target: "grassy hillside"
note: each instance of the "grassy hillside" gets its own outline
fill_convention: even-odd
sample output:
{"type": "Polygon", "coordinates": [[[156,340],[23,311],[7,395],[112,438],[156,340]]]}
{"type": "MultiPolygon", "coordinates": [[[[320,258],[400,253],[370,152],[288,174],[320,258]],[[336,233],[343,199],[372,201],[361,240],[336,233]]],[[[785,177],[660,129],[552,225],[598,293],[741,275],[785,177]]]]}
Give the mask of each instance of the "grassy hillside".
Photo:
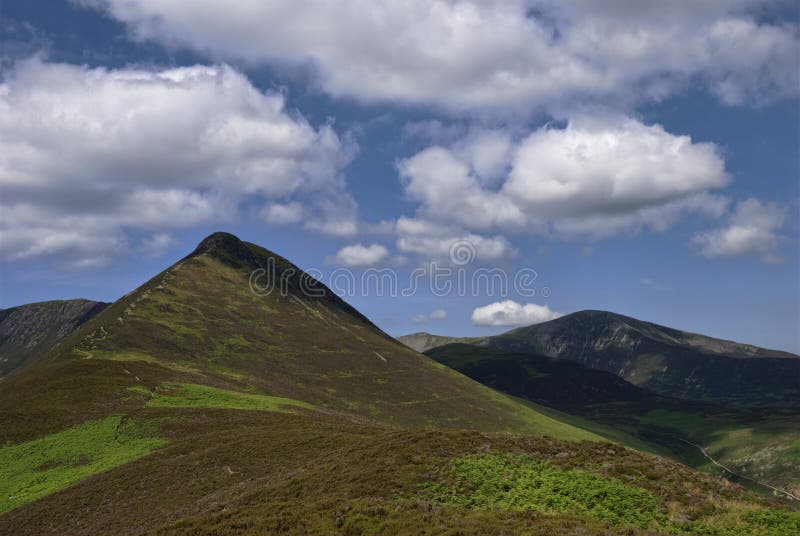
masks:
{"type": "Polygon", "coordinates": [[[437,335],[424,332],[419,332],[397,337],[398,340],[407,346],[419,352],[425,352],[430,349],[453,343],[478,343],[483,339],[478,337],[470,338],[461,338],[437,335]]]}
{"type": "Polygon", "coordinates": [[[121,371],[131,364],[156,364],[170,372],[158,372],[162,376],[191,375],[194,383],[231,386],[237,389],[300,400],[320,407],[349,412],[399,425],[465,427],[489,431],[511,431],[548,434],[569,439],[590,439],[589,434],[545,417],[405,347],[376,328],[367,319],[319,283],[307,278],[299,269],[275,254],[221,233],[205,240],[197,251],[114,304],[82,328],[47,359],[47,368],[63,362],[109,361],[121,371]],[[260,296],[251,290],[249,279],[254,269],[275,265],[274,281],[286,281],[286,291],[260,296]],[[304,285],[319,293],[316,297],[302,291],[304,285]]]}
{"type": "Polygon", "coordinates": [[[535,534],[574,533],[638,534],[678,533],[732,535],[788,534],[800,521],[798,514],[732,484],[670,462],[607,443],[565,442],[550,438],[453,430],[407,430],[316,411],[283,412],[224,409],[145,407],[128,417],[166,442],[151,453],[0,515],[0,533],[29,534],[67,533],[81,534],[145,532],[157,534],[302,534],[447,533],[480,534],[524,533],[535,534]]]}
{"type": "Polygon", "coordinates": [[[545,323],[519,328],[488,339],[483,343],[490,347],[505,350],[531,350],[553,357],[574,361],[590,368],[610,372],[633,384],[662,395],[690,400],[748,407],[800,407],[800,357],[789,353],[765,349],[681,331],[604,311],[581,311],[545,323]]]}
{"type": "Polygon", "coordinates": [[[499,393],[396,342],[317,282],[308,281],[287,261],[229,235],[217,234],[204,241],[191,255],[110,306],[42,358],[0,385],[0,494],[0,534],[95,534],[99,533],[210,534],[247,533],[348,534],[444,532],[461,533],[634,533],[761,534],[796,526],[797,515],[779,504],[720,479],[607,442],[577,421],[499,393]],[[260,295],[250,291],[250,273],[275,259],[274,279],[287,281],[286,292],[260,295]],[[323,291],[310,297],[303,285],[323,291]]]}
{"type": "MultiPolygon", "coordinates": [[[[496,350],[464,344],[450,344],[427,351],[427,355],[489,386],[524,399],[557,408],[550,415],[562,422],[566,422],[635,448],[668,456],[703,470],[727,477],[763,492],[774,492],[766,484],[800,497],[800,412],[794,409],[727,408],[663,397],[638,388],[609,373],[588,369],[577,363],[552,359],[538,354],[496,350]]],[[[536,405],[537,411],[548,413],[546,406],[536,405]]]]}
{"type": "Polygon", "coordinates": [[[515,396],[564,405],[580,405],[599,402],[640,400],[653,395],[610,373],[587,368],[577,363],[533,353],[504,352],[462,343],[452,343],[429,350],[425,355],[486,385],[515,396]]]}

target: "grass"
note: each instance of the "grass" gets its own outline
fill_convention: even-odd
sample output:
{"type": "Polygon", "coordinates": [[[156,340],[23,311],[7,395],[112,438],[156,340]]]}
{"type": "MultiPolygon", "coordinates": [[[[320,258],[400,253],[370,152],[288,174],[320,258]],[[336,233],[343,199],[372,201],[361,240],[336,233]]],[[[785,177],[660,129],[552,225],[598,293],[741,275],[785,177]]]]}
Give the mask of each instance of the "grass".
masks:
{"type": "Polygon", "coordinates": [[[151,396],[146,405],[150,407],[173,408],[205,408],[274,411],[289,411],[288,407],[303,408],[313,408],[310,404],[291,399],[264,395],[244,393],[195,384],[166,384],[153,393],[146,389],[140,388],[130,388],[131,391],[151,396]]]}
{"type": "MultiPolygon", "coordinates": [[[[771,508],[770,500],[755,496],[722,480],[610,443],[560,441],[552,438],[457,430],[408,430],[362,422],[335,413],[209,410],[204,408],[146,407],[137,411],[149,421],[160,420],[159,432],[170,443],[145,457],[89,479],[0,516],[0,534],[125,533],[132,529],[155,534],[445,534],[645,534],[651,527],[641,528],[655,518],[655,530],[663,533],[673,528],[671,517],[684,516],[679,533],[728,534],[736,527],[780,526],[792,520],[779,512],[772,521],[742,519],[743,511],[771,508]],[[431,482],[454,488],[453,468],[463,460],[474,460],[468,470],[479,479],[477,486],[484,486],[479,457],[490,460],[535,460],[535,466],[521,463],[512,487],[524,500],[535,499],[544,509],[520,509],[511,499],[494,505],[465,507],[432,500],[431,482]],[[534,476],[544,481],[536,495],[526,489],[534,476]],[[621,502],[631,511],[622,511],[606,501],[621,502]]],[[[493,462],[483,471],[491,475],[499,465],[493,462]]],[[[467,494],[472,488],[465,485],[459,488],[467,494]]]]}
{"type": "MultiPolygon", "coordinates": [[[[526,432],[531,429],[537,433],[569,441],[606,441],[606,439],[590,430],[586,430],[575,424],[559,420],[557,416],[551,416],[543,412],[539,412],[537,408],[519,402],[510,396],[494,390],[486,388],[488,396],[500,402],[515,403],[514,407],[510,405],[508,411],[527,426],[526,432]]],[[[521,429],[513,427],[506,427],[504,431],[510,433],[519,433],[521,429]]]]}
{"type": "Polygon", "coordinates": [[[577,428],[581,428],[607,440],[647,453],[661,455],[665,455],[669,452],[654,444],[644,441],[621,427],[602,423],[561,411],[557,409],[530,401],[523,398],[513,397],[521,403],[530,407],[542,414],[561,422],[569,424],[577,428]]]}
{"type": "Polygon", "coordinates": [[[89,476],[121,465],[146,455],[164,443],[162,439],[152,436],[152,430],[118,416],[113,416],[88,422],[78,426],[28,442],[0,447],[0,514],[65,488],[89,476]]]}
{"type": "Polygon", "coordinates": [[[691,520],[684,515],[679,522],[669,516],[669,510],[675,507],[675,502],[665,503],[649,490],[622,482],[618,479],[579,469],[558,467],[549,462],[527,454],[511,453],[480,453],[453,458],[441,472],[437,480],[426,482],[421,486],[423,495],[441,505],[460,508],[469,511],[481,510],[532,511],[553,514],[567,514],[607,523],[619,528],[629,527],[670,533],[709,536],[784,536],[790,534],[800,534],[800,513],[732,502],[726,505],[721,501],[717,501],[715,507],[691,520]]]}
{"type": "Polygon", "coordinates": [[[0,500],[14,495],[15,508],[0,515],[0,534],[119,534],[134,531],[158,534],[322,534],[427,533],[498,534],[643,533],[652,522],[658,531],[683,522],[681,532],[720,530],[791,527],[792,517],[779,512],[780,505],[717,478],[607,442],[558,440],[596,437],[585,431],[474,382],[395,343],[333,297],[300,302],[278,295],[254,296],[247,285],[248,267],[204,254],[189,258],[113,305],[64,342],[50,356],[8,379],[0,390],[0,441],[15,442],[0,449],[0,500]],[[498,476],[500,488],[486,489],[472,508],[431,501],[435,483],[442,485],[442,501],[453,495],[460,501],[498,476]],[[459,460],[471,460],[465,475],[490,475],[491,479],[456,480],[459,460]],[[153,431],[134,422],[159,423],[158,439],[153,431]],[[333,411],[298,411],[309,404],[333,411]],[[519,508],[525,505],[543,505],[546,511],[519,508]],[[533,475],[541,480],[536,490],[530,484],[533,475]],[[481,469],[480,456],[490,461],[481,469]]]}
{"type": "Polygon", "coordinates": [[[728,474],[706,458],[696,444],[706,447],[710,456],[736,473],[755,480],[735,478],[755,490],[772,494],[772,490],[758,482],[781,488],[797,496],[800,491],[800,412],[791,409],[725,408],[661,397],[640,391],[609,373],[588,370],[575,363],[557,361],[541,356],[494,350],[461,344],[449,344],[425,353],[482,383],[512,395],[538,413],[642,451],[668,456],[712,474],[723,475],[728,474]],[[550,409],[537,403],[540,402],[559,409],[550,409]]]}
{"type": "Polygon", "coordinates": [[[529,510],[570,514],[597,519],[615,524],[646,528],[661,525],[666,521],[666,515],[658,509],[656,497],[644,489],[627,485],[617,480],[579,470],[558,468],[546,462],[527,455],[493,453],[470,455],[452,460],[448,469],[445,482],[430,483],[425,486],[433,500],[444,504],[471,509],[498,508],[512,510],[529,510]]]}
{"type": "MultiPolygon", "coordinates": [[[[685,411],[657,409],[638,416],[639,423],[663,430],[670,430],[677,435],[707,447],[710,455],[725,465],[740,473],[785,489],[793,490],[796,495],[800,490],[800,418],[799,414],[781,415],[777,412],[765,412],[752,415],[693,413],[685,411]]],[[[705,463],[699,466],[712,471],[719,471],[715,466],[705,463]]]]}
{"type": "Polygon", "coordinates": [[[742,514],[742,519],[749,525],[748,528],[755,534],[766,536],[781,536],[789,534],[800,534],[800,514],[793,512],[780,511],[771,509],[764,509],[762,510],[752,510],[742,514]]]}

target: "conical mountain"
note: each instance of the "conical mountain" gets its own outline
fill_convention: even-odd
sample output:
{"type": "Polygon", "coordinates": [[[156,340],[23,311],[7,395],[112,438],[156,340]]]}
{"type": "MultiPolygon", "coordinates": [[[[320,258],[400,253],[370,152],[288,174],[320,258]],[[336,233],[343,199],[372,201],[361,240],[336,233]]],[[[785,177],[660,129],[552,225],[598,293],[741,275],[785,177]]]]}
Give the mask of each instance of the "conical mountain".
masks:
{"type": "MultiPolygon", "coordinates": [[[[326,409],[350,413],[397,425],[422,427],[441,426],[552,435],[567,438],[588,438],[591,434],[550,419],[396,342],[333,292],[282,257],[227,233],[216,233],[204,239],[192,253],[104,310],[48,355],[35,372],[36,380],[24,397],[33,399],[40,390],[80,389],[80,381],[103,384],[88,392],[65,394],[66,399],[78,398],[87,402],[78,412],[68,399],[62,411],[52,407],[36,429],[51,421],[78,420],[80,415],[126,404],[119,390],[137,384],[152,389],[165,382],[180,381],[256,392],[293,399],[326,409]]],[[[18,379],[23,384],[31,375],[18,379]]]]}

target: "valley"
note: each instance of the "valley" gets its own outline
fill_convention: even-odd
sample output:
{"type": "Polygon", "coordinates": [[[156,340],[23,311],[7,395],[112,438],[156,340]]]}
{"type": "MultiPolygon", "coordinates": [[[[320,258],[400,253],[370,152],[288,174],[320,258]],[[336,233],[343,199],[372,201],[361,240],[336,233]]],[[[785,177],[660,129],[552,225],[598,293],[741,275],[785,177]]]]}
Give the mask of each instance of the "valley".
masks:
{"type": "Polygon", "coordinates": [[[496,389],[544,407],[549,407],[579,419],[576,423],[586,429],[633,447],[665,455],[699,469],[723,476],[730,472],[733,479],[770,493],[774,491],[789,498],[797,496],[800,489],[800,411],[795,407],[763,407],[758,403],[751,407],[726,407],[710,403],[663,396],[634,385],[611,373],[586,367],[573,361],[548,357],[535,352],[518,352],[492,349],[491,345],[452,343],[426,350],[426,355],[496,389]]]}

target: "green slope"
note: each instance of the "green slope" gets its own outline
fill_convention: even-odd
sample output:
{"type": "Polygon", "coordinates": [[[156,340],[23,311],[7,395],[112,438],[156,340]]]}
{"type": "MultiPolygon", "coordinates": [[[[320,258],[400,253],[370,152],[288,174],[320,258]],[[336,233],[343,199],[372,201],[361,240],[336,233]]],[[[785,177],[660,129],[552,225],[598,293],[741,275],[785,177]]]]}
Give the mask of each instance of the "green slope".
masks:
{"type": "MultiPolygon", "coordinates": [[[[241,242],[231,235],[217,234],[206,239],[195,252],[109,307],[40,360],[4,382],[0,388],[0,444],[6,443],[23,460],[38,459],[36,441],[57,441],[61,434],[78,434],[88,426],[87,442],[96,436],[98,449],[116,453],[114,445],[91,433],[91,424],[136,414],[149,406],[179,410],[192,407],[281,411],[287,408],[342,412],[405,427],[446,427],[549,435],[570,440],[601,439],[594,434],[550,418],[445,367],[401,345],[372,325],[366,318],[317,282],[301,279],[306,276],[287,261],[259,247],[241,242]],[[274,279],[287,281],[286,291],[262,296],[252,291],[248,281],[254,269],[275,265],[274,279]],[[310,297],[302,285],[319,292],[310,297]]],[[[73,477],[58,478],[32,471],[40,483],[35,489],[54,491],[75,481],[73,477]]],[[[78,465],[68,475],[84,477],[111,466],[102,460],[78,465]]],[[[43,464],[63,465],[55,453],[51,458],[26,469],[25,475],[43,464]]],[[[36,498],[37,493],[14,490],[9,494],[36,498]]],[[[121,463],[128,458],[122,454],[113,458],[121,463]]]]}
{"type": "Polygon", "coordinates": [[[345,411],[404,426],[441,426],[546,434],[569,439],[588,439],[594,436],[541,415],[405,347],[376,328],[365,317],[286,260],[262,248],[222,233],[206,238],[195,252],[114,304],[88,324],[50,358],[50,362],[62,360],[103,360],[121,362],[150,362],[182,374],[200,376],[198,383],[227,384],[243,389],[299,400],[325,408],[345,411]],[[265,296],[252,292],[249,279],[254,270],[273,266],[270,281],[286,282],[285,293],[277,289],[265,296]]]}
{"type": "Polygon", "coordinates": [[[396,342],[317,282],[304,283],[323,292],[312,297],[302,291],[302,273],[284,259],[223,233],[207,238],[195,252],[107,308],[39,360],[0,385],[0,456],[6,472],[0,534],[242,533],[347,534],[443,532],[552,534],[558,532],[618,533],[703,531],[713,526],[752,535],[756,529],[789,526],[796,518],[780,505],[721,480],[604,441],[580,425],[560,422],[561,414],[518,401],[482,385],[396,342]],[[253,270],[269,263],[274,258],[274,279],[287,281],[287,292],[259,295],[251,292],[248,281],[253,270]],[[520,464],[518,474],[542,477],[519,488],[519,477],[511,485],[501,476],[509,464],[520,464]],[[471,480],[476,470],[489,476],[477,496],[471,480]],[[612,506],[620,497],[626,510],[612,506]]]}
{"type": "Polygon", "coordinates": [[[684,466],[607,443],[558,441],[552,438],[453,430],[402,430],[326,413],[147,407],[136,413],[138,422],[158,423],[158,433],[166,444],[148,454],[0,515],[0,534],[30,534],[380,534],[670,534],[737,535],[790,534],[800,516],[766,498],[755,496],[729,482],[696,472],[684,466]]]}
{"type": "Polygon", "coordinates": [[[464,344],[449,344],[426,351],[427,355],[489,386],[528,401],[540,412],[640,450],[666,455],[698,468],[727,477],[764,492],[773,493],[770,485],[800,498],[800,413],[796,408],[774,409],[723,407],[663,397],[636,387],[608,372],[589,369],[575,362],[551,358],[534,352],[507,351],[464,344]],[[549,410],[541,403],[561,410],[549,410]]]}

